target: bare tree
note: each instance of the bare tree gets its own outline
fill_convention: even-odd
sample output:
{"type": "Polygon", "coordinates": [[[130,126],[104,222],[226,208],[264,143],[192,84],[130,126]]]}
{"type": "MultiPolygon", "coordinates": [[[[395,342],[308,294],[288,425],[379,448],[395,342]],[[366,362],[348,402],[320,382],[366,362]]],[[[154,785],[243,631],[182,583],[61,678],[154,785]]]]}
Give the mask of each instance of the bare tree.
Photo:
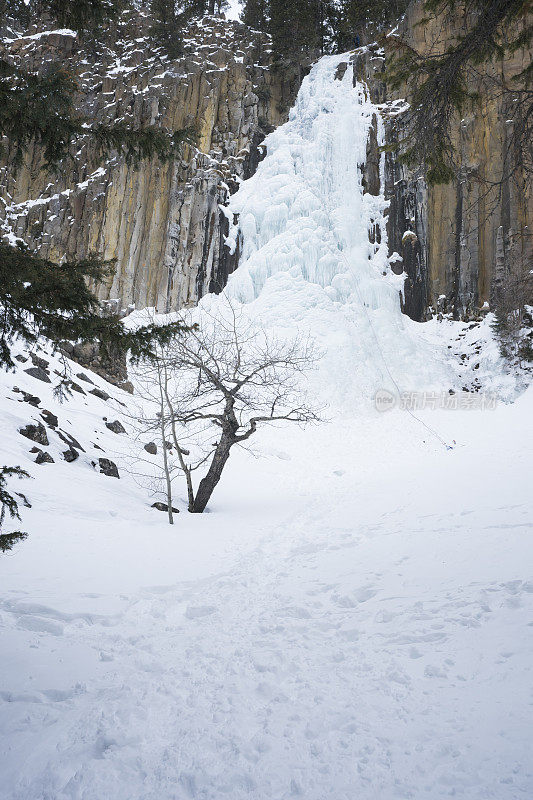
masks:
{"type": "Polygon", "coordinates": [[[169,524],[174,524],[174,511],[172,503],[172,483],[179,473],[180,463],[175,454],[172,445],[171,420],[168,409],[167,398],[169,376],[167,364],[164,359],[161,348],[157,348],[150,360],[144,362],[136,381],[136,396],[138,400],[136,407],[129,415],[132,426],[136,434],[137,443],[143,445],[145,455],[139,456],[138,451],[130,456],[130,472],[139,482],[148,487],[153,494],[165,497],[169,524]]]}
{"type": "Polygon", "coordinates": [[[155,374],[166,407],[163,413],[168,421],[173,446],[187,483],[189,512],[203,513],[220,479],[233,447],[246,443],[261,425],[283,420],[303,424],[318,420],[318,413],[305,400],[302,394],[303,374],[315,364],[318,357],[311,340],[286,340],[274,337],[245,318],[243,312],[237,312],[229,300],[219,304],[217,313],[211,315],[203,310],[198,329],[177,338],[162,351],[155,374]],[[193,471],[208,467],[195,492],[193,482],[193,471]]]}

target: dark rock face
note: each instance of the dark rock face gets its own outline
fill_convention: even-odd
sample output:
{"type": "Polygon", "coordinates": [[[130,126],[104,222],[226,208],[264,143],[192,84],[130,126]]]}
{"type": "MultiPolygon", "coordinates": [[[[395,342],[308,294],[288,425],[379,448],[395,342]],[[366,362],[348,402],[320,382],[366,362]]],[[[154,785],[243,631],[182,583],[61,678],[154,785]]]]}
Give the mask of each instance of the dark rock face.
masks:
{"type": "Polygon", "coordinates": [[[156,455],[158,451],[157,446],[154,442],[150,442],[144,445],[145,452],[146,450],[149,454],[156,455]]]}
{"type": "Polygon", "coordinates": [[[404,286],[404,299],[402,303],[402,310],[413,319],[420,321],[424,319],[428,300],[427,293],[427,273],[424,267],[424,252],[419,238],[414,232],[407,230],[402,237],[402,247],[403,267],[407,277],[404,286]]]}
{"type": "Polygon", "coordinates": [[[109,459],[105,458],[99,458],[98,461],[99,469],[100,473],[111,477],[120,478],[119,472],[117,467],[115,463],[109,459]]]}
{"type": "MultiPolygon", "coordinates": [[[[427,186],[415,178],[409,181],[404,168],[398,164],[395,156],[388,152],[385,159],[385,195],[390,202],[387,220],[387,235],[390,255],[397,253],[401,258],[391,264],[392,270],[398,274],[404,272],[407,276],[401,301],[402,311],[413,319],[420,321],[426,318],[428,299],[427,249],[425,232],[427,225],[427,186]]],[[[387,88],[383,79],[384,59],[372,46],[368,50],[354,57],[354,79],[364,80],[369,87],[374,102],[384,103],[387,98],[387,88]]],[[[381,190],[380,160],[381,154],[378,138],[378,122],[374,114],[366,148],[366,161],[363,167],[363,192],[378,196],[381,190]]],[[[398,133],[393,125],[386,123],[386,143],[393,144],[398,133]]],[[[370,241],[379,241],[380,230],[369,231],[370,241]]]]}
{"type": "Polygon", "coordinates": [[[366,149],[366,161],[363,170],[363,184],[364,192],[375,196],[379,196],[381,183],[380,178],[380,162],[381,156],[378,139],[377,127],[378,123],[376,115],[373,115],[372,124],[370,131],[366,149]]]}
{"type": "Polygon", "coordinates": [[[30,357],[33,365],[42,369],[45,370],[49,367],[49,361],[38,356],[31,352],[30,357]]]}
{"type": "Polygon", "coordinates": [[[117,434],[127,433],[124,427],[119,420],[116,420],[111,422],[105,422],[106,428],[117,434]]]}
{"type": "Polygon", "coordinates": [[[35,407],[38,407],[40,403],[40,398],[24,391],[19,389],[18,387],[14,387],[13,392],[22,394],[23,398],[23,402],[26,402],[35,407]]]}
{"type": "Polygon", "coordinates": [[[46,370],[41,367],[37,366],[38,367],[32,367],[23,371],[31,376],[37,379],[47,383],[51,383],[50,378],[46,370]]]}
{"type": "MultiPolygon", "coordinates": [[[[504,57],[484,62],[467,76],[466,91],[479,96],[479,103],[452,119],[449,133],[454,152],[454,178],[447,184],[428,186],[423,165],[400,163],[398,157],[410,137],[399,104],[393,113],[384,112],[386,145],[395,149],[385,157],[385,194],[389,202],[388,235],[389,251],[400,255],[395,271],[406,273],[403,311],[416,320],[423,320],[436,312],[451,313],[457,318],[476,318],[485,303],[494,304],[498,284],[511,272],[533,262],[533,240],[529,232],[533,228],[531,196],[526,169],[519,163],[509,176],[509,151],[510,117],[506,92],[493,90],[502,80],[508,85],[523,86],[520,76],[531,62],[531,47],[525,46],[504,57]]],[[[438,56],[463,33],[464,16],[460,8],[448,14],[426,15],[422,0],[412,0],[399,26],[398,37],[416,52],[438,56]]],[[[394,92],[383,82],[385,60],[371,46],[354,56],[355,77],[366,82],[374,102],[410,100],[408,87],[403,86],[394,92]]],[[[386,59],[395,52],[384,38],[386,59]]]]}
{"type": "Polygon", "coordinates": [[[58,429],[57,434],[65,444],[67,444],[71,449],[73,448],[83,451],[81,452],[86,452],[79,442],[70,434],[58,429]]]}
{"type": "MultiPolygon", "coordinates": [[[[254,133],[250,146],[250,151],[245,162],[243,174],[243,179],[246,180],[254,175],[259,165],[266,155],[266,147],[262,144],[266,136],[274,130],[273,126],[264,123],[262,127],[254,133]]],[[[238,183],[235,187],[231,186],[231,188],[238,189],[238,183]]]]}
{"type": "Polygon", "coordinates": [[[77,373],[76,377],[80,380],[91,384],[94,385],[94,383],[88,376],[83,373],[77,373]]]}
{"type": "Polygon", "coordinates": [[[229,232],[229,221],[223,212],[219,210],[219,254],[218,259],[214,267],[208,289],[210,293],[218,294],[222,291],[226,284],[230,275],[234,272],[238,265],[240,256],[240,240],[238,243],[234,253],[230,252],[229,248],[225,246],[224,242],[229,232]]]}
{"type": "Polygon", "coordinates": [[[41,416],[44,420],[50,427],[55,428],[58,426],[58,419],[56,415],[46,409],[41,412],[41,416]]]}
{"type": "MultiPolygon", "coordinates": [[[[99,375],[112,384],[129,391],[131,385],[127,380],[127,367],[125,354],[119,352],[114,348],[101,348],[97,342],[91,342],[80,344],[73,344],[69,342],[62,342],[61,349],[68,357],[99,375]]],[[[83,392],[82,388],[77,384],[70,386],[76,391],[83,392]]],[[[106,393],[94,388],[91,393],[100,396],[97,392],[106,393]]],[[[86,377],[79,380],[92,381],[86,377]]]]}
{"type": "Polygon", "coordinates": [[[403,168],[398,165],[389,153],[385,162],[385,191],[390,200],[389,213],[387,221],[389,252],[399,254],[403,260],[392,265],[392,269],[399,274],[405,272],[407,276],[404,286],[404,294],[402,302],[402,310],[414,320],[421,321],[425,319],[429,300],[428,295],[427,242],[427,218],[426,214],[427,190],[425,182],[416,180],[410,181],[405,177],[403,168]]]}
{"type": "Polygon", "coordinates": [[[35,463],[38,464],[51,463],[55,463],[53,458],[49,453],[45,451],[39,450],[35,459],[35,463]]]}
{"type": "MultiPolygon", "coordinates": [[[[24,37],[6,44],[6,50],[16,63],[23,59],[29,68],[37,68],[45,56],[52,56],[79,77],[76,105],[95,125],[121,121],[137,129],[150,122],[173,130],[193,124],[197,130],[198,147],[184,147],[172,163],[164,164],[149,158],[134,166],[118,155],[102,170],[97,146],[87,143],[81,156],[74,153],[60,176],[33,168],[42,155],[38,145],[34,145],[27,164],[9,171],[0,218],[5,219],[4,204],[17,207],[12,230],[46,258],[61,253],[81,259],[94,251],[118,254],[115,276],[97,289],[101,300],[118,299],[117,312],[133,303],[138,307],[155,306],[161,313],[195,303],[213,282],[219,285],[226,268],[220,268],[220,204],[225,204],[231,183],[253,171],[262,155],[259,143],[268,132],[286,119],[307,68],[275,65],[270,38],[239,23],[212,16],[187,24],[183,57],[170,61],[153,47],[148,32],[150,20],[139,4],[134,4],[127,23],[111,26],[106,35],[105,55],[96,59],[88,46],[70,36],[24,37]],[[127,68],[115,74],[109,67],[118,60],[127,68]],[[42,203],[25,206],[28,200],[39,197],[42,203]]],[[[72,356],[90,368],[88,353],[72,356]]],[[[109,372],[105,377],[116,384],[121,379],[109,372]]]]}
{"type": "Polygon", "coordinates": [[[335,79],[338,80],[342,80],[347,70],[348,66],[348,62],[341,62],[338,66],[335,75],[335,79]]]}
{"type": "MultiPolygon", "coordinates": [[[[159,501],[152,504],[152,508],[154,508],[160,511],[167,512],[168,512],[168,504],[159,501]]],[[[172,512],[175,513],[179,513],[179,510],[173,507],[172,508],[172,512]]]]}
{"type": "Polygon", "coordinates": [[[45,446],[49,446],[49,442],[45,428],[40,422],[35,425],[29,424],[23,428],[19,429],[19,433],[32,441],[36,442],[45,446]]]}
{"type": "Polygon", "coordinates": [[[90,390],[90,393],[102,400],[106,401],[110,399],[110,395],[108,394],[104,391],[98,388],[93,388],[95,389],[90,390]]]}
{"type": "Polygon", "coordinates": [[[63,452],[63,457],[66,462],[70,463],[76,460],[79,456],[78,452],[75,449],[71,448],[63,452]]]}

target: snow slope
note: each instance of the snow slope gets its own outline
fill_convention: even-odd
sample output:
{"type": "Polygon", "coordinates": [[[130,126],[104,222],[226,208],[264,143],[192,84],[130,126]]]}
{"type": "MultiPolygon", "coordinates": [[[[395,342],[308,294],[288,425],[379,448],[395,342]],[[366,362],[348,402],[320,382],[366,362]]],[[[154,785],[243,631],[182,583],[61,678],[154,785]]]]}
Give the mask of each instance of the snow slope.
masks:
{"type": "MultiPolygon", "coordinates": [[[[358,167],[372,110],[361,88],[333,79],[339,57],[322,59],[306,80],[289,123],[269,137],[267,158],[232,200],[231,210],[240,214],[246,252],[228,290],[251,317],[277,332],[313,334],[326,353],[309,389],[330,402],[329,420],[306,431],[281,425],[258,433],[255,452],[235,452],[206,515],[180,514],[172,528],[125,469],[131,440],[107,430],[103,416],[127,423],[128,395],[107,386],[111,401],[78,394],[59,406],[48,387],[23,372],[0,374],[4,460],[28,468],[35,479],[19,483],[34,505],[22,518],[30,537],[0,559],[0,800],[290,800],[436,800],[453,796],[471,800],[517,800],[533,796],[531,737],[531,640],[533,629],[530,483],[532,390],[492,411],[423,409],[416,414],[456,447],[449,451],[418,421],[400,410],[379,414],[372,407],[374,391],[398,383],[400,390],[460,387],[477,376],[482,388],[511,390],[485,329],[447,323],[420,326],[399,315],[396,285],[382,249],[368,244],[368,224],[382,224],[383,200],[362,195],[358,167]],[[14,385],[37,396],[87,450],[71,465],[60,459],[62,444],[49,430],[54,464],[33,465],[29,443],[16,430],[41,414],[12,391],[14,385]],[[120,466],[120,481],[97,473],[90,464],[102,451],[120,466]],[[462,349],[473,366],[456,366],[462,349]]],[[[204,298],[198,315],[223,307],[219,298],[204,298]]]]}

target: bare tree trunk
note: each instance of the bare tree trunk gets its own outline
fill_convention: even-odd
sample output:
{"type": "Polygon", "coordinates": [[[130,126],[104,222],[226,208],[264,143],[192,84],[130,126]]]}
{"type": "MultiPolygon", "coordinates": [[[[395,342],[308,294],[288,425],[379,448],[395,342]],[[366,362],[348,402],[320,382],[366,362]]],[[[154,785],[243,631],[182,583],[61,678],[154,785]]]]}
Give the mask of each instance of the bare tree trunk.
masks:
{"type": "Polygon", "coordinates": [[[204,478],[200,481],[192,509],[192,513],[202,513],[205,509],[214,490],[220,479],[222,472],[230,454],[230,450],[234,440],[227,433],[223,433],[215,451],[211,464],[207,473],[204,478]]]}
{"type": "Polygon", "coordinates": [[[208,5],[208,14],[213,15],[214,15],[215,11],[215,0],[209,0],[208,5]]]}
{"type": "Polygon", "coordinates": [[[175,421],[173,416],[171,416],[171,429],[174,442],[178,455],[180,466],[185,476],[188,494],[188,509],[191,513],[193,509],[194,501],[194,493],[192,481],[191,470],[187,465],[184,458],[184,454],[178,443],[175,428],[175,421]]]}
{"type": "Polygon", "coordinates": [[[188,494],[188,508],[189,512],[193,512],[194,498],[194,493],[192,481],[191,471],[185,462],[184,454],[178,442],[175,423],[175,416],[171,401],[168,394],[168,378],[167,367],[165,363],[164,368],[164,374],[165,378],[164,385],[164,393],[169,411],[171,426],[171,430],[173,439],[178,455],[180,466],[185,476],[188,494]]]}
{"type": "Polygon", "coordinates": [[[173,526],[172,495],[170,472],[168,462],[168,453],[166,445],[165,403],[164,396],[168,390],[166,385],[167,381],[166,372],[162,375],[159,369],[159,379],[161,402],[160,408],[161,408],[160,422],[163,456],[163,461],[166,486],[168,513],[169,524],[173,526]]]}

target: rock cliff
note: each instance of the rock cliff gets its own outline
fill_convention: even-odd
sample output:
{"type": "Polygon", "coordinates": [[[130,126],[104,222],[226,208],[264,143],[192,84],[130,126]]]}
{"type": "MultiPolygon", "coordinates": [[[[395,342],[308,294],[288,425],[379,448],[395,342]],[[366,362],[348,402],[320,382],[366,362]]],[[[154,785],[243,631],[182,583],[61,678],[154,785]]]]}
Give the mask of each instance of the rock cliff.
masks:
{"type": "MultiPolygon", "coordinates": [[[[219,291],[236,265],[240,252],[231,253],[223,244],[231,222],[223,206],[240,181],[253,173],[261,157],[261,143],[266,133],[285,120],[299,87],[300,75],[274,69],[268,36],[215,16],[190,23],[182,59],[171,60],[150,41],[147,16],[130,10],[124,14],[103,45],[83,49],[70,31],[32,30],[3,40],[10,57],[36,67],[46,59],[60,61],[79,76],[79,109],[97,124],[123,121],[134,127],[159,124],[173,130],[193,126],[197,129],[197,146],[183,145],[180,158],[165,164],[154,158],[134,165],[114,154],[103,165],[89,142],[81,143],[58,173],[43,171],[40,149],[31,147],[20,169],[8,160],[1,167],[0,231],[12,241],[19,238],[48,258],[83,257],[92,252],[117,262],[113,280],[99,290],[101,299],[112,300],[121,308],[152,306],[163,312],[194,303],[207,291],[219,291]]],[[[455,180],[448,185],[428,186],[423,170],[400,165],[394,152],[386,154],[385,187],[390,203],[387,229],[390,251],[401,256],[393,268],[406,273],[404,311],[420,321],[438,310],[463,318],[474,316],[494,299],[495,289],[514,263],[532,261],[532,218],[531,187],[521,169],[502,181],[511,125],[505,98],[490,88],[494,78],[512,86],[514,77],[532,60],[530,50],[518,50],[511,56],[482,65],[467,87],[479,95],[479,102],[455,122],[451,134],[457,155],[455,180]]],[[[401,110],[408,92],[390,93],[383,79],[389,53],[371,45],[355,52],[357,77],[366,81],[374,101],[382,105],[388,144],[401,140],[404,133],[401,110]]],[[[459,5],[453,16],[427,18],[421,0],[414,0],[395,34],[420,52],[439,52],[458,36],[465,22],[459,5]]],[[[378,194],[380,178],[377,121],[368,143],[364,180],[366,191],[378,194]]]]}
{"type": "MultiPolygon", "coordinates": [[[[403,257],[396,267],[407,272],[404,309],[413,319],[422,320],[435,311],[450,312],[461,319],[475,316],[483,305],[492,303],[497,285],[516,264],[531,264],[533,257],[531,232],[533,221],[531,186],[523,169],[516,169],[511,178],[503,164],[508,152],[512,122],[507,104],[513,96],[493,89],[500,82],[512,88],[513,78],[531,63],[532,50],[523,49],[483,64],[469,75],[468,91],[478,94],[478,102],[453,123],[451,137],[456,153],[455,180],[446,185],[428,186],[423,170],[400,165],[394,153],[387,154],[385,172],[386,192],[391,202],[388,222],[389,248],[403,257]]],[[[421,53],[442,52],[464,29],[464,12],[458,4],[453,15],[428,17],[420,0],[416,0],[410,6],[395,34],[421,53]]],[[[406,130],[402,123],[401,98],[410,99],[406,91],[395,94],[388,92],[383,77],[389,55],[385,38],[385,51],[370,47],[356,55],[358,76],[365,79],[376,102],[384,104],[387,144],[401,140],[406,130]]]]}
{"type": "Polygon", "coordinates": [[[57,173],[42,170],[42,153],[32,147],[18,170],[9,160],[2,165],[0,225],[11,241],[19,238],[48,258],[83,257],[92,252],[117,262],[113,280],[99,291],[102,299],[113,299],[120,305],[154,306],[162,312],[195,302],[205,291],[221,289],[236,263],[222,243],[229,224],[222,206],[239,180],[248,176],[258,164],[263,136],[284,119],[298,87],[298,76],[272,70],[269,37],[218,17],[208,17],[191,24],[187,31],[183,57],[171,61],[148,37],[148,21],[141,12],[124,12],[115,30],[108,33],[108,41],[92,50],[82,49],[72,31],[32,30],[3,40],[10,57],[32,68],[48,60],[59,61],[79,76],[79,109],[97,123],[124,122],[131,126],[162,125],[172,130],[195,126],[198,146],[183,145],[179,160],[162,164],[157,158],[130,165],[115,153],[102,164],[89,141],[81,144],[57,173]]]}

